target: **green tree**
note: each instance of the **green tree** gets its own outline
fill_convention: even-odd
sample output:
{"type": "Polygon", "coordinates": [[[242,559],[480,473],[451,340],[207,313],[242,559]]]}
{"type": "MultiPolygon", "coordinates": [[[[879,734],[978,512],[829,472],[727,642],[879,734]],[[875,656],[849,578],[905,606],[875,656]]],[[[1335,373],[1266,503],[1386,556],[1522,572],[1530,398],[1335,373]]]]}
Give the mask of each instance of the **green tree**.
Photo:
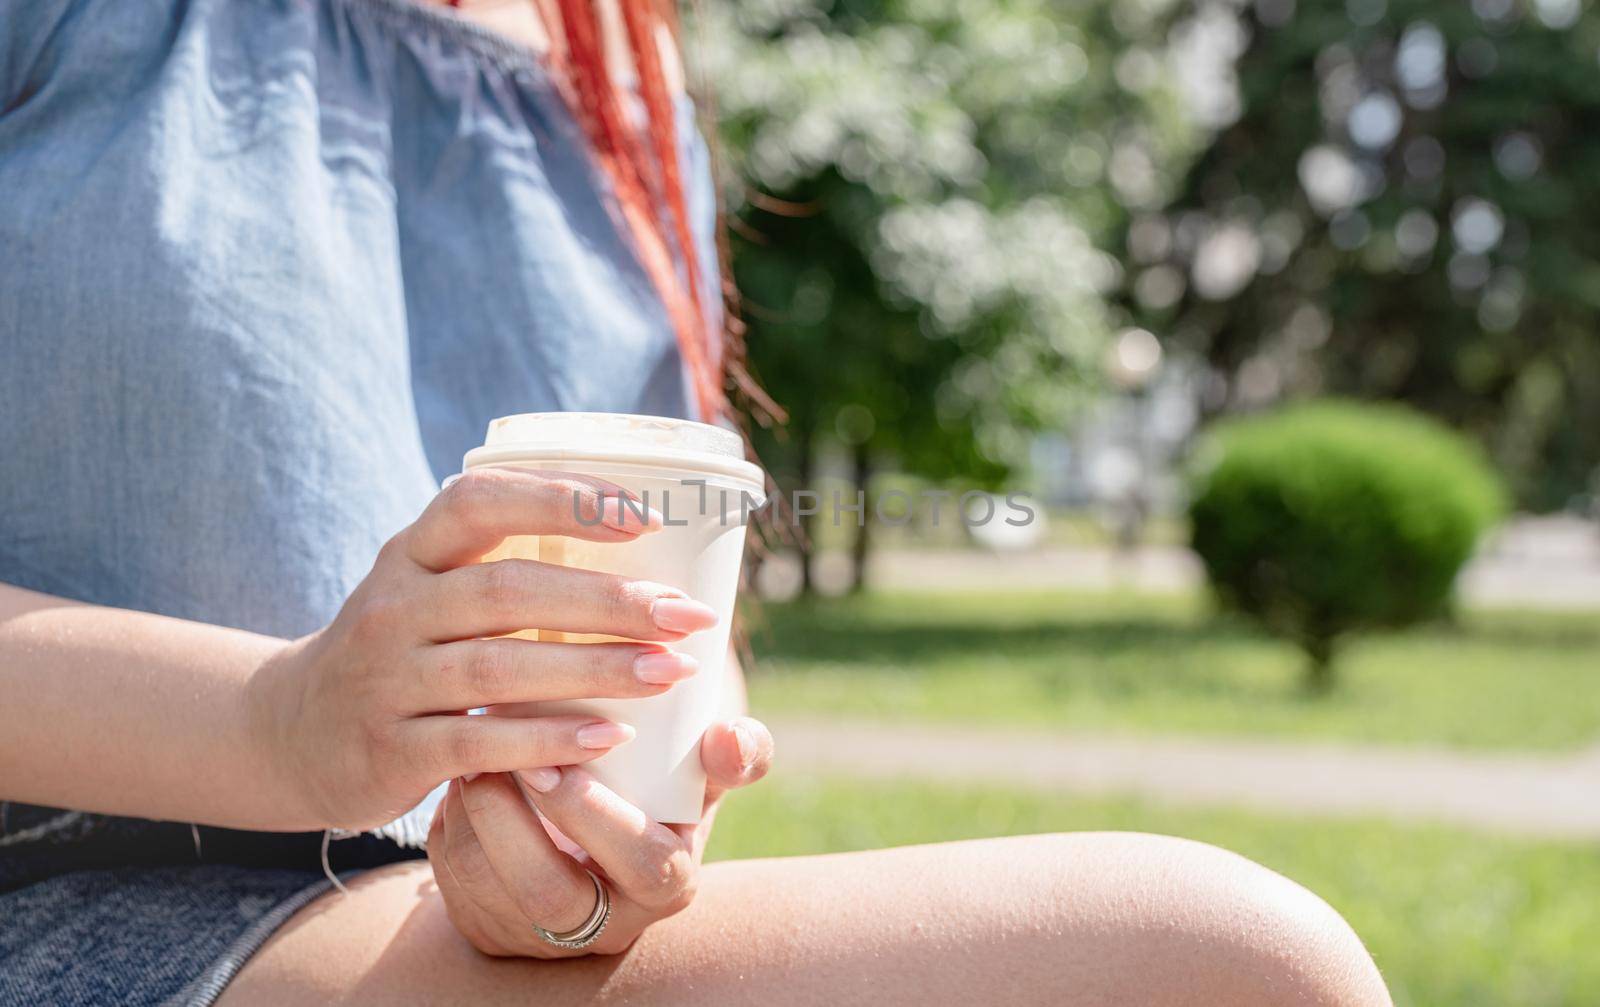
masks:
{"type": "Polygon", "coordinates": [[[1331,688],[1336,650],[1351,633],[1381,628],[1401,628],[1441,614],[1448,602],[1457,574],[1504,506],[1501,486],[1473,443],[1425,416],[1399,406],[1322,401],[1218,424],[1195,484],[1191,509],[1192,542],[1220,602],[1299,645],[1308,657],[1308,682],[1315,692],[1331,688]]]}
{"type": "Polygon", "coordinates": [[[1220,411],[1324,392],[1406,401],[1477,437],[1509,477],[1523,506],[1557,508],[1583,492],[1600,462],[1600,342],[1594,331],[1600,298],[1600,13],[1576,0],[1260,0],[1238,14],[1249,41],[1237,63],[1238,115],[1215,134],[1166,210],[1132,219],[1125,236],[1129,298],[1145,324],[1205,357],[1220,378],[1207,405],[1220,411]]]}
{"type": "Polygon", "coordinates": [[[734,270],[743,295],[753,370],[791,416],[785,431],[760,443],[764,458],[793,485],[808,481],[819,441],[848,446],[860,486],[885,464],[924,478],[992,485],[1024,458],[1033,430],[1060,423],[1096,382],[1105,338],[1118,320],[1105,301],[1120,279],[1116,262],[1096,245],[1119,232],[1129,206],[1157,203],[1178,109],[1155,80],[1135,92],[1118,84],[1118,62],[1150,20],[1130,5],[1004,0],[978,5],[949,0],[769,0],[708,3],[693,34],[720,105],[720,132],[731,162],[734,270]]]}

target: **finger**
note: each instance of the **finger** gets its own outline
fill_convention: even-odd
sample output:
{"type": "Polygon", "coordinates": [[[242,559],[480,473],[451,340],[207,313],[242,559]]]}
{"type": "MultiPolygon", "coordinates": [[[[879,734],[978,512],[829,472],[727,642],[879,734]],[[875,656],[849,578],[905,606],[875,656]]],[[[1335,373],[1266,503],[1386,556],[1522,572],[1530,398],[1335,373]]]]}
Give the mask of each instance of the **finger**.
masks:
{"type": "Polygon", "coordinates": [[[713,827],[718,807],[717,798],[710,797],[709,792],[699,823],[664,823],[666,827],[676,834],[690,851],[697,866],[701,864],[706,846],[713,827]]]}
{"type": "Polygon", "coordinates": [[[529,718],[439,715],[414,718],[401,725],[399,746],[431,781],[436,782],[473,773],[503,772],[530,767],[574,764],[589,761],[632,739],[633,727],[592,717],[570,715],[529,718]]]}
{"type": "Polygon", "coordinates": [[[691,633],[709,629],[719,621],[714,609],[687,598],[681,590],[653,582],[628,579],[617,575],[522,559],[507,559],[457,568],[435,577],[425,577],[424,595],[411,609],[419,614],[416,628],[425,638],[440,642],[506,634],[529,629],[602,634],[643,641],[675,641],[691,633]]]}
{"type": "Polygon", "coordinates": [[[761,721],[748,717],[741,717],[734,720],[715,724],[703,734],[700,749],[701,760],[708,779],[708,800],[715,800],[723,791],[747,785],[761,779],[770,769],[774,752],[774,740],[768,728],[761,721]]]}
{"type": "Polygon", "coordinates": [[[630,541],[642,533],[661,528],[660,515],[642,506],[632,494],[612,482],[569,473],[502,468],[475,468],[439,493],[403,536],[406,556],[428,570],[441,571],[472,562],[494,549],[505,538],[516,535],[558,535],[604,542],[630,541]]]}
{"type": "Polygon", "coordinates": [[[533,924],[561,934],[582,926],[595,907],[595,891],[587,873],[573,859],[557,849],[513,778],[505,774],[485,774],[463,782],[461,800],[480,846],[524,924],[533,924]]]}
{"type": "Polygon", "coordinates": [[[692,852],[677,833],[653,821],[580,768],[569,766],[520,774],[540,812],[583,849],[602,868],[618,893],[654,918],[666,917],[686,907],[693,898],[697,871],[692,852]]]}
{"type": "Polygon", "coordinates": [[[626,643],[581,644],[501,638],[458,642],[421,649],[423,669],[412,677],[407,709],[420,713],[473,709],[498,704],[583,698],[632,698],[659,695],[698,670],[696,659],[658,646],[626,643]]]}
{"type": "Polygon", "coordinates": [[[498,877],[479,844],[461,800],[461,783],[453,780],[430,828],[428,852],[447,912],[453,923],[474,945],[487,953],[504,955],[515,954],[525,936],[514,926],[515,908],[501,887],[498,877]]]}

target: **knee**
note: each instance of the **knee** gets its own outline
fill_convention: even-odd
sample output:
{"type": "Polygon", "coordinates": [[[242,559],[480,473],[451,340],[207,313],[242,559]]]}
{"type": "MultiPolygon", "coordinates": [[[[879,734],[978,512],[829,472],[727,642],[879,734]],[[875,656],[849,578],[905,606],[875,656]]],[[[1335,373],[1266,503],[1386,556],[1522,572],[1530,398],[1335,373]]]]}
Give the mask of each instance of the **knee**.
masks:
{"type": "Polygon", "coordinates": [[[1184,855],[1198,872],[1210,873],[1216,881],[1197,880],[1197,892],[1213,900],[1201,933],[1217,939],[1219,963],[1225,966],[1218,978],[1229,992],[1224,1003],[1297,1003],[1368,1007],[1388,1007],[1391,1002],[1374,961],[1353,929],[1327,902],[1298,883],[1241,856],[1206,844],[1188,843],[1184,855]]]}
{"type": "Polygon", "coordinates": [[[1118,890],[1111,928],[1125,937],[1132,973],[1147,976],[1156,987],[1141,1002],[1225,1004],[1235,1007],[1251,1005],[1322,1004],[1344,1007],[1389,1007],[1391,1002],[1374,962],[1349,924],[1325,901],[1302,886],[1258,864],[1214,846],[1176,838],[1138,834],[1113,834],[1100,837],[1111,849],[1107,896],[1118,890]]]}

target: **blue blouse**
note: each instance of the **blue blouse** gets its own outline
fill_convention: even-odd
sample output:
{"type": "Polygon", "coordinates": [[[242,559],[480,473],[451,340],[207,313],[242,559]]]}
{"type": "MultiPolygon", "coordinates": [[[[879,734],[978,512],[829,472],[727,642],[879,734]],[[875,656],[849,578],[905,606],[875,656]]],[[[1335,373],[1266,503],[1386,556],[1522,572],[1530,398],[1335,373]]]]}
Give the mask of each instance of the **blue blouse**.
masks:
{"type": "MultiPolygon", "coordinates": [[[[532,410],[593,410],[688,416],[690,393],[671,326],[612,209],[579,128],[535,55],[438,7],[393,0],[0,0],[0,557],[0,581],[67,597],[293,638],[326,625],[390,536],[414,519],[495,416],[532,410]]],[[[52,962],[122,1003],[169,996],[265,938],[259,921],[322,883],[308,839],[207,830],[198,855],[187,828],[11,805],[0,816],[1,1000],[69,1002],[65,986],[29,986],[29,961],[52,962]],[[118,951],[132,983],[145,957],[168,985],[119,987],[75,951],[103,911],[107,939],[172,904],[178,883],[183,917],[118,951]]],[[[712,192],[704,147],[684,116],[680,146],[705,270],[714,271],[712,192]]],[[[367,844],[370,862],[404,855],[367,844]]]]}

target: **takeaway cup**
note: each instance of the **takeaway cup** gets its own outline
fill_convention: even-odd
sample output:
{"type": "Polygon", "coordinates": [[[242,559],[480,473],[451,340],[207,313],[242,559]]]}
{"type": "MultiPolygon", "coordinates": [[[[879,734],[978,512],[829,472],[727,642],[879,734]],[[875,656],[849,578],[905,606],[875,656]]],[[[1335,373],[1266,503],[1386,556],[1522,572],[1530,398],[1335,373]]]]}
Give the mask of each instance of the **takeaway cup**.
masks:
{"type": "MultiPolygon", "coordinates": [[[[502,417],[490,423],[485,443],[465,455],[463,471],[490,466],[566,472],[600,478],[622,486],[663,516],[664,528],[626,543],[599,543],[557,536],[511,537],[485,559],[521,558],[605,572],[672,586],[717,611],[718,625],[666,646],[696,658],[700,671],[659,695],[643,698],[541,702],[522,712],[538,715],[572,713],[602,717],[633,726],[636,738],[585,765],[599,780],[659,822],[692,823],[700,821],[706,780],[698,751],[701,734],[721,715],[729,637],[748,520],[764,500],[764,477],[759,467],[745,460],[742,436],[710,425],[656,417],[598,413],[536,413],[502,417]]],[[[536,629],[516,634],[531,639],[597,643],[615,638],[536,629]]]]}

